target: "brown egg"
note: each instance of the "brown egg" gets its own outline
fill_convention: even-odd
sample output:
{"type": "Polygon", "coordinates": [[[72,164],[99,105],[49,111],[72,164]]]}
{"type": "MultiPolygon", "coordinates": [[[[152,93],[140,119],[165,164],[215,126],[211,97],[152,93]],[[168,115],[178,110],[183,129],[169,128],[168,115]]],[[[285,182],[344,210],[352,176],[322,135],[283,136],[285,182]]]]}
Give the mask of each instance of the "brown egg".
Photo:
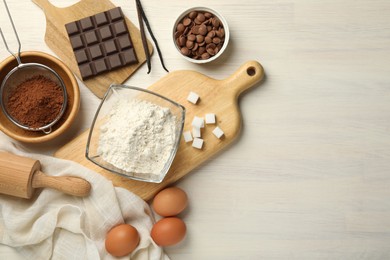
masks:
{"type": "Polygon", "coordinates": [[[134,227],[128,224],[121,224],[116,226],[109,231],[106,236],[105,245],[107,252],[114,256],[119,257],[127,255],[134,251],[134,249],[138,246],[140,239],[138,232],[134,227]]]}
{"type": "Polygon", "coordinates": [[[170,216],[174,216],[178,214],[184,210],[187,206],[188,200],[186,193],[181,189],[177,187],[172,187],[161,190],[154,198],[153,203],[153,208],[155,212],[161,216],[167,217],[170,216]]]}
{"type": "Polygon", "coordinates": [[[168,217],[162,219],[155,223],[151,231],[151,236],[155,243],[160,246],[169,246],[174,245],[182,241],[186,234],[186,226],[184,222],[180,218],[174,217],[168,217]]]}

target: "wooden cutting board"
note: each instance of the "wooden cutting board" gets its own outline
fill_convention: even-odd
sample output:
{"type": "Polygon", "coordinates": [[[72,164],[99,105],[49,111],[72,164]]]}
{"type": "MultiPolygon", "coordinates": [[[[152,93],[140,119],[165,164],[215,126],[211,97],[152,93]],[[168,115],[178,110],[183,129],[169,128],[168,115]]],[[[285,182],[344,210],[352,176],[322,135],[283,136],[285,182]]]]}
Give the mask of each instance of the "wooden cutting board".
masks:
{"type": "Polygon", "coordinates": [[[232,143],[238,135],[241,127],[241,116],[238,105],[238,97],[245,90],[253,86],[263,78],[264,74],[262,66],[257,61],[248,61],[239,68],[229,77],[223,80],[216,80],[194,71],[177,71],[171,72],[149,87],[148,89],[163,95],[183,105],[186,109],[186,117],[184,131],[193,129],[191,125],[194,116],[204,117],[206,113],[215,113],[217,121],[216,125],[206,125],[202,132],[202,138],[205,140],[202,151],[192,147],[191,143],[185,143],[182,137],[179,149],[168,173],[162,183],[156,184],[130,180],[118,175],[113,174],[97,166],[85,158],[85,151],[89,130],[80,135],[60,149],[55,154],[56,157],[74,161],[91,169],[106,177],[112,181],[114,185],[128,189],[147,201],[151,199],[161,189],[175,182],[186,175],[194,169],[232,143]],[[195,105],[187,101],[187,97],[191,90],[200,96],[200,101],[195,105]],[[214,136],[212,131],[218,125],[225,133],[223,138],[219,139],[214,136]]]}
{"type": "MultiPolygon", "coordinates": [[[[45,42],[51,49],[72,71],[82,81],[77,63],[70,44],[65,27],[67,23],[102,12],[116,7],[108,0],[82,0],[71,6],[63,8],[58,8],[53,5],[47,0],[31,0],[36,4],[44,11],[46,18],[46,25],[45,42]]],[[[116,83],[120,84],[124,82],[146,61],[145,53],[142,44],[140,32],[128,18],[125,18],[134,47],[139,63],[123,67],[110,72],[99,75],[90,79],[85,80],[84,83],[95,95],[101,99],[111,83],[116,83]]],[[[148,40],[148,47],[151,55],[153,51],[153,47],[148,40]]]]}

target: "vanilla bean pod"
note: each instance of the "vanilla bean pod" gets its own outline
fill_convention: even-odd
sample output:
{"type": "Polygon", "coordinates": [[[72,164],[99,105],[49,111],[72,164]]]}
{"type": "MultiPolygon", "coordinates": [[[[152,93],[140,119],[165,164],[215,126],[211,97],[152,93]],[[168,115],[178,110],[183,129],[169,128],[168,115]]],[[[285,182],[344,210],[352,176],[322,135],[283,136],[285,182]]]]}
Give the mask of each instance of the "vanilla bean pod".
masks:
{"type": "Polygon", "coordinates": [[[137,12],[140,29],[142,43],[146,58],[146,59],[148,70],[147,74],[149,74],[151,70],[151,63],[149,50],[145,33],[143,21],[143,17],[141,7],[140,7],[137,2],[137,12]]]}
{"type": "MultiPolygon", "coordinates": [[[[161,64],[165,71],[169,72],[167,68],[165,66],[161,51],[158,44],[157,40],[154,35],[151,29],[151,27],[145,13],[141,4],[140,0],[136,0],[137,10],[140,23],[143,23],[140,20],[142,18],[144,22],[155,45],[158,53],[161,64]],[[140,15],[141,13],[141,17],[140,19],[140,15]]],[[[143,30],[144,30],[143,25],[142,26],[143,30]]],[[[150,55],[149,54],[149,59],[150,59],[150,55]]],[[[142,34],[141,32],[141,36],[142,38],[142,34]]],[[[145,45],[144,43],[144,47],[145,49],[145,45]]],[[[141,29],[141,24],[140,27],[141,29]]],[[[149,69],[149,71],[148,74],[150,71],[149,69]]],[[[150,64],[150,60],[149,61],[150,64]]]]}

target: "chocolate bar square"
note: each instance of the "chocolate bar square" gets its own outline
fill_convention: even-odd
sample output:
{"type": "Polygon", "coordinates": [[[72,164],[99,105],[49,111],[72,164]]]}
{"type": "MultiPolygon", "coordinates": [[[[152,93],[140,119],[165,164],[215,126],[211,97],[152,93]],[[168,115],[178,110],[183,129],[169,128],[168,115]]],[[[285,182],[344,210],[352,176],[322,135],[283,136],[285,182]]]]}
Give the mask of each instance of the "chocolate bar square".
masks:
{"type": "Polygon", "coordinates": [[[105,12],[101,13],[99,13],[95,15],[95,20],[97,25],[100,26],[108,23],[109,21],[105,12]]]}
{"type": "Polygon", "coordinates": [[[127,34],[126,36],[125,34],[125,36],[118,37],[117,41],[119,44],[120,49],[123,50],[128,49],[126,48],[131,48],[132,46],[130,39],[127,34]]]}
{"type": "Polygon", "coordinates": [[[109,57],[109,63],[111,67],[112,68],[116,68],[121,66],[122,64],[122,62],[119,54],[116,54],[109,57]]]}
{"type": "Polygon", "coordinates": [[[75,51],[76,61],[77,59],[78,64],[82,64],[88,61],[88,57],[85,49],[83,49],[75,51]]]}
{"type": "Polygon", "coordinates": [[[79,29],[77,25],[77,23],[69,23],[71,24],[67,24],[66,27],[66,28],[68,35],[72,35],[78,33],[79,33],[79,29]]]}
{"type": "Polygon", "coordinates": [[[125,18],[120,7],[118,7],[66,24],[65,26],[80,72],[81,77],[84,80],[97,75],[111,71],[124,66],[139,63],[132,43],[130,34],[126,24],[125,18]]]}
{"type": "Polygon", "coordinates": [[[111,30],[110,26],[105,26],[103,27],[98,29],[100,36],[102,40],[103,41],[107,39],[109,39],[113,37],[113,34],[111,30]]]}
{"type": "Polygon", "coordinates": [[[92,45],[98,42],[98,39],[96,35],[95,31],[89,31],[85,33],[85,37],[87,45],[92,45]]]}

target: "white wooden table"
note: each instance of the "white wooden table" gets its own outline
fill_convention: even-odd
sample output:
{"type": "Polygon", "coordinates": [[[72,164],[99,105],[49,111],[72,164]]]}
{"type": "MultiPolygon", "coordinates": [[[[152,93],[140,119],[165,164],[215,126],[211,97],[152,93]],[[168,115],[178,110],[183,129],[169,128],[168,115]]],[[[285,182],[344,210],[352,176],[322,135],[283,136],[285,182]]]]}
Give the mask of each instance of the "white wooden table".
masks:
{"type": "MultiPolygon", "coordinates": [[[[243,117],[243,131],[237,142],[224,152],[206,163],[176,184],[188,193],[191,207],[181,216],[188,225],[188,235],[184,242],[166,250],[172,259],[249,259],[390,259],[390,0],[359,1],[275,0],[223,0],[173,1],[143,0],[144,7],[164,56],[167,67],[171,70],[184,69],[196,70],[215,78],[225,78],[245,61],[255,59],[262,63],[267,74],[264,82],[243,95],[240,101],[243,117]],[[231,40],[228,50],[217,62],[207,65],[197,65],[187,62],[176,53],[170,35],[175,18],[183,11],[192,6],[206,6],[214,8],[224,15],[231,29],[231,40]]],[[[44,42],[45,19],[42,11],[29,0],[8,0],[22,43],[22,50],[39,50],[53,54],[44,42]]],[[[25,145],[30,151],[50,154],[89,127],[99,101],[80,81],[81,106],[78,120],[67,134],[58,140],[44,145],[25,145]]],[[[147,75],[147,66],[143,66],[125,83],[146,88],[166,74],[155,53],[152,58],[152,73],[147,75]]],[[[122,7],[126,16],[138,26],[134,1],[113,0],[114,4],[122,7]]],[[[1,3],[0,24],[15,50],[9,23],[1,3]]],[[[51,0],[56,6],[67,6],[77,1],[51,0]]],[[[0,60],[10,56],[1,43],[0,60]]]]}

